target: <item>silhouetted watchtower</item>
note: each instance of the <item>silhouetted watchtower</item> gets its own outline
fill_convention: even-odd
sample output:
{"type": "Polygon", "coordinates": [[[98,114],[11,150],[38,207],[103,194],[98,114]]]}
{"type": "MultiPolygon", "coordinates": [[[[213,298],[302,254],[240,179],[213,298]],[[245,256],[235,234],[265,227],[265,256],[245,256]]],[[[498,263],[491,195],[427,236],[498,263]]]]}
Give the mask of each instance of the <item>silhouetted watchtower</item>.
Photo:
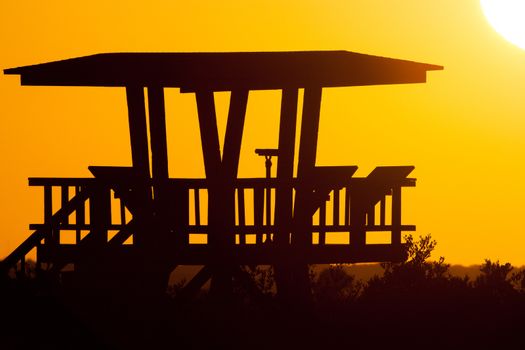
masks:
{"type": "Polygon", "coordinates": [[[242,265],[274,265],[279,293],[284,298],[309,298],[308,264],[395,261],[405,260],[401,237],[402,231],[413,231],[415,226],[401,224],[401,187],[415,186],[415,179],[408,178],[413,166],[378,167],[365,178],[353,177],[357,166],[315,166],[322,88],[387,84],[424,83],[428,70],[440,70],[440,66],[342,51],[298,52],[184,53],[119,53],[101,54],[5,70],[6,74],[20,75],[22,85],[122,87],[126,89],[131,143],[132,167],[89,167],[95,178],[30,178],[29,185],[44,188],[44,223],[31,225],[34,230],[30,237],[2,262],[3,268],[24,271],[25,255],[36,247],[38,265],[62,277],[62,281],[97,294],[126,289],[150,295],[164,293],[170,272],[179,265],[204,265],[183,291],[189,295],[211,278],[211,292],[219,296],[231,293],[232,279],[244,280],[242,265]],[[251,90],[282,90],[276,178],[238,178],[237,173],[247,102],[251,90]],[[181,93],[195,94],[206,178],[202,179],[169,178],[168,173],[164,88],[179,88],[181,93]],[[214,97],[216,91],[230,91],[231,95],[222,157],[217,128],[214,97]],[[391,242],[383,244],[367,244],[367,232],[389,231],[391,242]],[[299,89],[304,89],[298,155],[295,150],[299,89]],[[53,208],[53,188],[59,188],[61,207],[53,208]],[[206,235],[207,244],[194,244],[191,238],[195,234],[206,235]],[[328,244],[327,235],[338,235],[344,243],[328,244]],[[64,234],[74,234],[74,242],[63,243],[64,234]],[[273,238],[271,244],[263,244],[263,234],[273,238]],[[147,92],[148,110],[144,107],[147,92]]]}

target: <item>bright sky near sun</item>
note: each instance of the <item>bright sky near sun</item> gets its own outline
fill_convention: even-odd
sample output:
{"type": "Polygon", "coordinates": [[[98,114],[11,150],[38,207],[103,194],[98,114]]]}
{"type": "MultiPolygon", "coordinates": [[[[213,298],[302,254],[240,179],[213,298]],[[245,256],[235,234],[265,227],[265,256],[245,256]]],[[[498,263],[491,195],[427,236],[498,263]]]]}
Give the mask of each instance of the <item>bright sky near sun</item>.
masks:
{"type": "Polygon", "coordinates": [[[480,0],[485,15],[495,30],[512,43],[524,49],[525,49],[525,25],[523,24],[523,20],[525,13],[525,2],[521,0],[480,0]]]}
{"type": "MultiPolygon", "coordinates": [[[[430,233],[438,242],[437,255],[443,255],[450,263],[475,264],[487,258],[525,265],[525,51],[503,39],[490,25],[478,0],[404,1],[378,0],[342,1],[275,1],[91,1],[84,4],[65,0],[29,1],[5,1],[0,4],[1,69],[104,52],[139,51],[230,51],[345,50],[444,65],[445,71],[429,72],[427,84],[326,89],[323,94],[317,164],[322,165],[359,165],[358,175],[365,176],[377,165],[414,165],[417,186],[404,192],[404,223],[418,225],[417,235],[430,233]]],[[[18,77],[0,75],[0,145],[2,152],[2,171],[0,175],[0,257],[8,254],[30,234],[28,224],[42,221],[42,190],[27,187],[27,178],[33,176],[90,176],[87,165],[131,165],[124,90],[114,88],[21,87],[18,77]]],[[[168,89],[167,100],[170,176],[203,176],[194,96],[168,89]]],[[[240,169],[240,176],[264,176],[263,161],[252,152],[256,147],[276,147],[279,92],[254,92],[250,97],[240,169]]],[[[227,96],[218,95],[220,129],[224,129],[227,96]]]]}

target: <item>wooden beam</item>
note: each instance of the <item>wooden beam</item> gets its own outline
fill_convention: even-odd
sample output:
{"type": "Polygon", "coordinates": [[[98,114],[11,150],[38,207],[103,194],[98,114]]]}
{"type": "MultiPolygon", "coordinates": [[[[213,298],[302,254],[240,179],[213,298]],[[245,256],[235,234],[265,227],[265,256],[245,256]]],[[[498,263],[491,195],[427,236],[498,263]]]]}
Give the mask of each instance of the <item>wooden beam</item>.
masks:
{"type": "MultiPolygon", "coordinates": [[[[290,242],[290,235],[292,223],[293,207],[293,189],[292,185],[294,164],[298,97],[298,89],[282,89],[281,109],[279,131],[277,170],[276,175],[278,183],[276,189],[275,204],[275,232],[273,240],[277,249],[277,255],[282,256],[287,255],[285,251],[290,242]]],[[[293,284],[289,263],[283,261],[279,262],[274,262],[276,282],[279,296],[283,301],[287,301],[293,298],[292,292],[293,284]]]]}
{"type": "Polygon", "coordinates": [[[156,86],[148,87],[148,104],[149,110],[150,136],[152,160],[152,175],[154,179],[168,179],[168,166],[167,143],[165,113],[164,91],[162,87],[156,86]]]}
{"type": "Polygon", "coordinates": [[[392,198],[392,242],[391,240],[392,245],[400,246],[401,242],[401,187],[393,187],[392,198]]]}
{"type": "Polygon", "coordinates": [[[301,125],[300,145],[298,159],[298,178],[308,175],[312,172],[315,166],[318,138],[319,123],[322,91],[322,87],[316,87],[314,88],[306,88],[304,92],[303,113],[301,125]]]}
{"type": "Polygon", "coordinates": [[[298,160],[297,178],[301,185],[298,189],[296,195],[296,205],[294,209],[294,220],[296,224],[296,231],[291,235],[294,242],[303,246],[311,244],[311,237],[309,237],[308,227],[311,223],[312,217],[310,208],[308,206],[312,199],[313,191],[310,184],[304,182],[314,177],[312,175],[315,167],[317,147],[320,112],[322,92],[322,87],[313,87],[305,89],[304,94],[303,109],[298,160]]]}
{"type": "Polygon", "coordinates": [[[220,143],[219,142],[216,116],[214,98],[213,92],[209,91],[198,91],[196,94],[196,98],[202,146],[206,177],[209,180],[215,179],[220,177],[221,161],[220,143]]]}
{"type": "Polygon", "coordinates": [[[276,189],[276,199],[275,216],[276,236],[273,238],[278,245],[289,244],[289,238],[293,205],[293,189],[291,183],[293,179],[293,174],[297,117],[298,89],[284,89],[282,92],[281,109],[278,146],[277,174],[276,176],[279,183],[276,189]]]}
{"type": "Polygon", "coordinates": [[[133,166],[141,176],[148,178],[150,174],[149,167],[148,144],[148,140],[145,109],[144,94],[143,86],[127,86],[126,91],[128,110],[129,125],[131,148],[133,166]]]}
{"type": "Polygon", "coordinates": [[[233,179],[237,176],[240,153],[245,117],[249,90],[235,90],[231,92],[229,111],[225,136],[224,145],[224,149],[222,159],[222,164],[223,176],[229,179],[233,179]]]}

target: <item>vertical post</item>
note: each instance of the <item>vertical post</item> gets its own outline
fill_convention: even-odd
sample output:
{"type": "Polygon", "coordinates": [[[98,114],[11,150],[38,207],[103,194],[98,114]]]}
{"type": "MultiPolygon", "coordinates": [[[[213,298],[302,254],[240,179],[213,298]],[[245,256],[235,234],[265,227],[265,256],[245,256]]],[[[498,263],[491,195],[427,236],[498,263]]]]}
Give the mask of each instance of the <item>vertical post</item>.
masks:
{"type": "MultiPolygon", "coordinates": [[[[61,206],[62,208],[65,207],[69,199],[69,195],[68,191],[69,187],[67,185],[63,185],[62,187],[61,185],[61,206]]],[[[65,222],[63,223],[68,224],[69,222],[69,216],[65,218],[65,222]]]]}
{"type": "Polygon", "coordinates": [[[148,144],[147,128],[145,110],[144,91],[143,87],[134,86],[126,87],[126,93],[127,99],[130,137],[132,156],[133,167],[137,170],[137,173],[146,178],[149,178],[149,167],[148,144]]]}
{"type": "Polygon", "coordinates": [[[298,95],[298,89],[283,89],[282,92],[280,121],[279,132],[277,170],[276,204],[275,211],[275,227],[274,242],[278,249],[282,260],[275,264],[275,275],[279,298],[285,301],[293,298],[292,292],[293,284],[289,263],[284,259],[287,255],[286,249],[290,242],[290,234],[292,227],[293,205],[293,174],[295,147],[297,115],[298,95]]]}
{"type": "Polygon", "coordinates": [[[266,212],[266,228],[267,226],[266,235],[266,242],[271,242],[271,234],[270,230],[271,224],[271,189],[269,181],[270,181],[271,175],[271,168],[272,164],[271,160],[271,156],[266,156],[265,158],[266,178],[268,182],[268,183],[265,189],[266,203],[265,202],[266,212]]]}
{"type": "Polygon", "coordinates": [[[263,230],[264,228],[263,223],[264,201],[264,188],[260,187],[254,187],[254,225],[256,228],[256,244],[262,243],[263,230]]]}
{"type": "MultiPolygon", "coordinates": [[[[237,197],[238,197],[237,202],[238,200],[238,215],[239,227],[243,229],[245,229],[246,224],[245,217],[245,203],[244,188],[238,188],[237,197]]],[[[242,245],[246,244],[246,236],[244,231],[239,231],[239,244],[242,245]]]]}
{"type": "Polygon", "coordinates": [[[90,201],[90,217],[91,235],[93,235],[93,240],[94,244],[100,247],[104,246],[108,239],[107,235],[109,226],[111,223],[111,204],[110,189],[104,186],[97,185],[99,186],[93,186],[90,201]]]}
{"type": "Polygon", "coordinates": [[[162,87],[156,86],[148,87],[148,101],[150,126],[152,175],[153,178],[159,180],[164,180],[168,178],[168,166],[167,141],[165,115],[165,111],[164,92],[162,87]]]}
{"type": "Polygon", "coordinates": [[[393,188],[392,197],[392,245],[401,245],[401,188],[402,187],[398,186],[393,188]]]}
{"type": "Polygon", "coordinates": [[[380,202],[380,224],[381,226],[385,226],[385,222],[386,204],[386,199],[387,198],[383,197],[380,202]]]}
{"type": "Polygon", "coordinates": [[[326,241],[326,202],[323,202],[319,210],[319,245],[325,245],[326,241]]]}
{"type": "Polygon", "coordinates": [[[232,289],[231,272],[231,266],[223,261],[230,257],[229,251],[235,243],[235,237],[233,233],[233,228],[235,224],[235,181],[237,174],[248,94],[248,90],[233,90],[231,96],[225,137],[223,157],[221,161],[220,145],[218,135],[213,91],[197,91],[196,96],[206,177],[209,185],[208,210],[209,243],[211,247],[213,259],[216,265],[210,290],[213,295],[225,297],[231,294],[232,289]]]}
{"type": "Polygon", "coordinates": [[[45,244],[50,244],[54,243],[53,230],[51,226],[51,220],[53,211],[52,210],[52,188],[49,184],[44,187],[44,221],[47,225],[47,230],[45,238],[45,244]]]}
{"type": "Polygon", "coordinates": [[[141,203],[140,208],[134,215],[137,223],[137,229],[134,235],[134,246],[143,247],[146,242],[151,242],[147,234],[148,233],[151,220],[151,210],[150,206],[151,196],[151,189],[146,181],[150,178],[148,137],[147,131],[144,88],[141,86],[127,86],[126,91],[128,110],[129,126],[133,168],[138,176],[140,182],[134,186],[135,195],[139,203],[141,203]]]}
{"type": "Polygon", "coordinates": [[[350,236],[350,244],[356,247],[363,247],[366,243],[366,216],[369,203],[365,187],[361,186],[355,186],[353,190],[352,197],[352,204],[350,210],[350,221],[351,225],[350,236]]]}
{"type": "MultiPolygon", "coordinates": [[[[76,236],[75,243],[78,244],[81,240],[81,227],[85,225],[85,202],[83,201],[76,210],[76,218],[75,220],[77,228],[75,234],[76,232],[76,236]]],[[[81,188],[80,186],[75,186],[75,196],[79,195],[81,188]]]]}
{"type": "Polygon", "coordinates": [[[231,92],[231,96],[227,123],[224,144],[224,151],[222,159],[222,166],[225,178],[235,179],[237,176],[241,145],[244,126],[249,90],[235,90],[231,92]]]}
{"type": "Polygon", "coordinates": [[[200,196],[199,192],[200,190],[197,186],[194,190],[194,200],[195,220],[195,224],[196,226],[200,226],[201,225],[200,214],[200,196]]]}
{"type": "MultiPolygon", "coordinates": [[[[297,173],[298,187],[296,195],[296,205],[294,209],[294,220],[296,224],[293,231],[292,242],[299,257],[305,256],[304,251],[312,243],[311,232],[312,216],[313,184],[305,182],[313,172],[315,167],[318,137],[318,133],[322,91],[322,87],[308,87],[304,92],[303,111],[298,159],[298,168],[297,173]]],[[[293,269],[292,274],[294,281],[294,292],[297,296],[299,301],[309,303],[311,296],[308,266],[306,261],[299,260],[293,269]]]]}
{"type": "Polygon", "coordinates": [[[338,226],[340,223],[339,215],[340,207],[339,209],[340,203],[340,196],[339,189],[334,189],[333,192],[334,195],[333,200],[333,222],[334,226],[338,226]]]}
{"type": "Polygon", "coordinates": [[[371,204],[368,210],[367,215],[367,226],[374,226],[375,224],[375,205],[373,204],[371,204]]]}
{"type": "Polygon", "coordinates": [[[298,191],[296,197],[296,206],[294,212],[294,216],[299,226],[294,234],[293,241],[303,247],[308,244],[308,229],[311,223],[311,206],[313,190],[312,184],[305,182],[307,178],[312,178],[311,174],[315,167],[317,147],[319,122],[322,92],[322,88],[318,87],[306,88],[304,92],[303,113],[301,126],[300,145],[298,159],[298,172],[297,176],[299,184],[298,191]]]}
{"type": "Polygon", "coordinates": [[[344,223],[346,226],[350,225],[350,208],[351,202],[350,204],[351,197],[350,192],[350,188],[351,187],[347,186],[345,188],[345,214],[344,223]]]}
{"type": "Polygon", "coordinates": [[[281,108],[278,151],[279,155],[277,162],[277,179],[276,196],[275,223],[276,231],[274,239],[278,245],[288,245],[291,226],[293,207],[293,174],[295,147],[298,97],[298,89],[284,89],[282,93],[281,108]]]}

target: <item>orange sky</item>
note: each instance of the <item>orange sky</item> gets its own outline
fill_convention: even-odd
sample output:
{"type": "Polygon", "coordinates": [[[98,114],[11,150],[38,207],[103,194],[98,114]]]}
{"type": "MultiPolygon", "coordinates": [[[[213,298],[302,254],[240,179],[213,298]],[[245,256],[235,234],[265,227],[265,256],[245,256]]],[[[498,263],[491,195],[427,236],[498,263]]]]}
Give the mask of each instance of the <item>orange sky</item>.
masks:
{"type": "MultiPolygon", "coordinates": [[[[449,262],[466,264],[481,263],[485,257],[525,265],[525,129],[525,62],[525,52],[505,41],[487,24],[477,0],[405,1],[377,0],[346,1],[194,1],[186,3],[171,1],[91,1],[83,6],[76,2],[55,0],[43,2],[30,0],[22,2],[2,2],[0,6],[1,69],[103,52],[134,51],[227,51],[302,50],[346,50],[444,65],[445,71],[429,72],[428,84],[324,89],[317,163],[321,165],[359,165],[358,175],[366,175],[375,165],[416,165],[417,188],[405,190],[404,222],[417,225],[419,234],[431,233],[438,242],[437,254],[445,256],[449,262]]],[[[115,88],[21,87],[17,77],[0,75],[0,143],[3,167],[0,173],[0,256],[6,255],[29,235],[28,224],[42,220],[42,192],[27,186],[27,176],[89,176],[87,165],[129,165],[131,161],[124,90],[115,88]]],[[[168,129],[171,176],[202,176],[203,169],[193,95],[167,90],[168,129]],[[181,144],[188,144],[185,152],[177,152],[181,144]]],[[[258,92],[250,95],[245,136],[241,157],[240,176],[263,176],[263,162],[252,153],[255,147],[276,147],[279,92],[258,92]]],[[[218,96],[220,122],[224,123],[226,95],[218,96]]]]}

